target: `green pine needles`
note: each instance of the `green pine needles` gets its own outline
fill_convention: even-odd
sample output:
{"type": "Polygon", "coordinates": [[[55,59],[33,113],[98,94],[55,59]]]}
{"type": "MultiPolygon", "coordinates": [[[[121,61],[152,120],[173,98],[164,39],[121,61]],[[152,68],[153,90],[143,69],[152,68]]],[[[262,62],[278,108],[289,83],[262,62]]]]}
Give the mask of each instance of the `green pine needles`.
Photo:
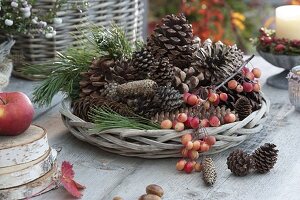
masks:
{"type": "MultiPolygon", "coordinates": [[[[79,93],[79,89],[80,73],[87,70],[91,63],[96,53],[90,50],[74,48],[70,48],[65,54],[58,53],[58,60],[50,63],[46,63],[41,66],[30,66],[26,69],[34,71],[35,70],[41,69],[45,66],[42,72],[45,73],[51,74],[42,82],[42,84],[35,89],[33,94],[34,98],[33,101],[41,106],[48,105],[50,104],[53,98],[57,93],[62,92],[72,99],[78,98],[79,93]],[[50,73],[49,70],[53,71],[50,73]]],[[[41,71],[39,70],[39,74],[41,71]]]]}
{"type": "Polygon", "coordinates": [[[110,28],[110,29],[102,27],[95,27],[91,28],[91,35],[92,36],[88,37],[91,43],[98,49],[99,53],[103,55],[107,55],[111,58],[115,59],[119,59],[125,57],[131,57],[132,54],[134,49],[132,48],[132,44],[128,41],[123,30],[117,26],[113,24],[110,28]]]}
{"type": "Polygon", "coordinates": [[[115,112],[109,108],[107,107],[100,107],[98,108],[92,108],[90,115],[92,120],[96,126],[95,127],[96,130],[101,132],[102,131],[110,129],[121,128],[133,129],[146,130],[154,130],[160,129],[159,125],[155,123],[148,119],[144,118],[140,116],[132,117],[125,117],[115,112]]]}
{"type": "Polygon", "coordinates": [[[79,92],[80,73],[88,70],[88,69],[91,64],[93,59],[102,56],[108,56],[113,59],[130,58],[134,50],[142,46],[142,42],[136,42],[135,44],[131,44],[127,39],[123,30],[115,25],[112,25],[111,28],[97,27],[91,26],[86,36],[90,43],[84,43],[79,47],[71,47],[64,53],[58,53],[58,59],[43,64],[28,66],[21,71],[26,74],[34,74],[43,75],[47,78],[43,81],[41,85],[36,88],[34,92],[34,97],[33,101],[40,106],[49,105],[56,94],[62,92],[72,99],[78,98],[79,92]]]}

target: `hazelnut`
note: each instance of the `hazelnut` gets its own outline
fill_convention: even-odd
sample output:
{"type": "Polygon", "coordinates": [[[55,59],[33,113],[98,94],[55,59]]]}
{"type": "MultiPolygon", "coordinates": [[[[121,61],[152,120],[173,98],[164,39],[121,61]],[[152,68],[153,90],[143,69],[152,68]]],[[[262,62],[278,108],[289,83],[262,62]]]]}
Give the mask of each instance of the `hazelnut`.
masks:
{"type": "Polygon", "coordinates": [[[151,194],[145,194],[141,196],[138,200],[161,200],[161,198],[159,196],[151,194]]]}
{"type": "Polygon", "coordinates": [[[114,200],[123,200],[123,198],[118,196],[117,196],[112,199],[114,200]]]}
{"type": "Polygon", "coordinates": [[[154,184],[150,184],[152,185],[148,185],[146,188],[146,193],[149,194],[153,194],[158,196],[161,197],[163,196],[164,192],[162,188],[163,187],[159,187],[161,186],[154,184]]]}

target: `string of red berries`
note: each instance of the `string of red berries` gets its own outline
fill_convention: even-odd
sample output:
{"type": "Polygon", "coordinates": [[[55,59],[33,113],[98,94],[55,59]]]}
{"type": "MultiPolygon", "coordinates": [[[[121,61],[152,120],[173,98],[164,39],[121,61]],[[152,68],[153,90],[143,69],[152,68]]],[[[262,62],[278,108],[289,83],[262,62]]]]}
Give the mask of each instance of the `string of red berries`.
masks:
{"type": "Polygon", "coordinates": [[[253,68],[250,72],[249,68],[245,67],[242,70],[243,79],[238,81],[236,80],[230,80],[227,85],[229,89],[235,90],[239,93],[244,92],[250,93],[251,92],[258,92],[262,89],[261,88],[260,84],[257,79],[261,77],[261,70],[258,68],[253,68]]]}
{"type": "Polygon", "coordinates": [[[204,133],[204,135],[201,139],[198,135],[187,133],[188,134],[184,134],[181,138],[181,142],[183,145],[181,152],[183,158],[178,161],[176,165],[176,169],[179,171],[184,171],[187,173],[191,173],[192,171],[201,172],[203,167],[201,162],[197,162],[198,157],[199,159],[200,153],[208,152],[212,146],[216,143],[216,138],[213,136],[208,136],[208,135],[204,133]]]}

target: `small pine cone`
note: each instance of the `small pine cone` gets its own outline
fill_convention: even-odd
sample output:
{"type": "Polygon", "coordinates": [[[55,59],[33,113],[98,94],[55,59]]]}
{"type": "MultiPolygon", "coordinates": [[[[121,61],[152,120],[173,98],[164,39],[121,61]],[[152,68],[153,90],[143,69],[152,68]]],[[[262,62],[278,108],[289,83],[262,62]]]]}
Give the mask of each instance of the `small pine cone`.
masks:
{"type": "Polygon", "coordinates": [[[122,84],[117,86],[116,90],[118,95],[119,95],[123,97],[132,97],[143,96],[150,97],[154,96],[155,93],[158,87],[157,83],[156,82],[149,79],[145,79],[145,80],[134,81],[122,84]]]}
{"type": "Polygon", "coordinates": [[[275,150],[276,146],[275,144],[267,143],[266,143],[257,149],[255,151],[252,155],[254,159],[255,165],[255,169],[260,173],[265,173],[270,171],[274,166],[277,160],[278,151],[276,148],[275,150]]]}
{"type": "Polygon", "coordinates": [[[112,77],[113,81],[114,81],[120,84],[126,83],[132,81],[138,80],[142,79],[139,76],[139,69],[134,66],[133,65],[131,60],[122,59],[117,61],[116,60],[114,67],[111,68],[112,77]]]}
{"type": "Polygon", "coordinates": [[[208,185],[213,185],[216,181],[217,175],[214,163],[212,159],[208,157],[207,156],[204,160],[203,165],[203,178],[204,182],[208,185]]]}
{"type": "Polygon", "coordinates": [[[247,97],[241,97],[236,101],[235,105],[235,109],[237,113],[240,120],[242,120],[249,116],[252,112],[252,107],[250,101],[247,97]]]}
{"type": "Polygon", "coordinates": [[[182,93],[181,95],[180,92],[172,87],[165,86],[163,87],[159,87],[154,97],[153,101],[156,102],[160,102],[156,105],[162,109],[159,110],[166,111],[171,111],[181,107],[183,103],[182,93]]]}
{"type": "Polygon", "coordinates": [[[138,69],[138,74],[139,72],[140,79],[145,79],[149,76],[150,68],[150,67],[155,59],[151,52],[145,47],[144,46],[141,50],[133,53],[132,60],[133,66],[138,69]]]}
{"type": "Polygon", "coordinates": [[[100,90],[104,88],[104,86],[111,78],[110,68],[114,65],[114,61],[109,58],[103,57],[94,60],[88,70],[88,71],[80,73],[80,75],[81,75],[79,84],[80,88],[80,97],[84,97],[89,96],[98,97],[101,95],[100,90]]]}
{"type": "Polygon", "coordinates": [[[170,63],[168,57],[167,59],[166,57],[159,60],[155,61],[151,64],[150,69],[149,78],[153,80],[160,86],[170,86],[172,83],[173,78],[174,80],[174,66],[170,63]]]}
{"type": "Polygon", "coordinates": [[[237,149],[230,153],[230,154],[228,158],[227,159],[227,163],[228,169],[230,169],[233,174],[237,176],[244,176],[248,174],[253,166],[254,166],[254,163],[252,157],[248,154],[244,152],[240,149],[237,149]]]}
{"type": "Polygon", "coordinates": [[[149,96],[138,96],[126,99],[126,104],[133,109],[136,114],[143,116],[149,118],[149,119],[157,113],[162,112],[170,112],[179,108],[183,105],[182,95],[176,90],[172,87],[162,86],[160,86],[156,91],[155,95],[153,97],[149,96]]]}

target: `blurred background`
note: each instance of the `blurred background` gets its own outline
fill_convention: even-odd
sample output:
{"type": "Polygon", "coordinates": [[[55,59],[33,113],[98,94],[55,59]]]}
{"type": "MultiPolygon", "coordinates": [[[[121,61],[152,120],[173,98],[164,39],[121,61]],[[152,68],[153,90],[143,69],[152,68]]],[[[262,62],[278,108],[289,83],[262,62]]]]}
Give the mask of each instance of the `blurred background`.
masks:
{"type": "Polygon", "coordinates": [[[161,18],[168,14],[177,13],[181,12],[185,14],[193,26],[193,32],[203,40],[210,38],[215,41],[220,40],[227,44],[232,44],[236,43],[245,53],[253,53],[256,51],[250,42],[250,38],[257,36],[259,27],[265,26],[270,28],[274,28],[274,23],[275,7],[283,5],[294,4],[300,4],[300,0],[220,0],[148,0],[148,20],[147,33],[150,34],[155,27],[156,24],[159,23],[161,18]]]}

